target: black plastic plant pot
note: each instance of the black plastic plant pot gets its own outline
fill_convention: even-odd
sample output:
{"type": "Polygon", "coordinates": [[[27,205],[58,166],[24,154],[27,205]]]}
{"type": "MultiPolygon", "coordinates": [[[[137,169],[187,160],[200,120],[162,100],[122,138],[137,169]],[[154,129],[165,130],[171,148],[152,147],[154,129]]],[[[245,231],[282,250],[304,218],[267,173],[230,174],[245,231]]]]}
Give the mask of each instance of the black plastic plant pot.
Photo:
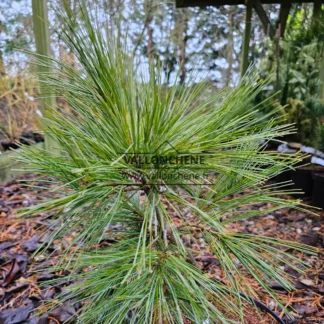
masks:
{"type": "Polygon", "coordinates": [[[324,208],[324,172],[316,172],[318,173],[313,173],[312,177],[313,179],[313,185],[312,204],[313,206],[321,208],[324,208]]]}
{"type": "Polygon", "coordinates": [[[3,148],[6,152],[6,150],[17,149],[19,148],[19,144],[18,146],[16,143],[8,141],[2,141],[4,142],[0,142],[0,144],[3,148]]]}
{"type": "MultiPolygon", "coordinates": [[[[275,181],[278,183],[290,181],[292,180],[292,172],[294,171],[290,170],[286,170],[288,171],[285,171],[279,174],[275,177],[275,181]]],[[[291,187],[291,185],[284,187],[287,188],[287,189],[291,187]]]]}
{"type": "Polygon", "coordinates": [[[310,168],[300,168],[293,171],[291,171],[291,179],[293,182],[292,188],[295,189],[300,189],[303,193],[295,195],[298,197],[309,198],[313,197],[312,196],[313,188],[312,169],[310,168]]]}

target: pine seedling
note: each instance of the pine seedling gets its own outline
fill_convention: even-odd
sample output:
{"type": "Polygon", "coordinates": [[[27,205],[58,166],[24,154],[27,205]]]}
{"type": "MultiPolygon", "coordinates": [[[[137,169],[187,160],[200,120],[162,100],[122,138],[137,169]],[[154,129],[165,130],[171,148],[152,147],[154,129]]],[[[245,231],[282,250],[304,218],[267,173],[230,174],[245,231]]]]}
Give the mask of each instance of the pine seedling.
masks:
{"type": "MultiPolygon", "coordinates": [[[[232,225],[239,221],[285,208],[304,209],[298,200],[286,200],[283,196],[290,193],[285,187],[269,184],[268,180],[283,171],[293,167],[300,158],[264,150],[264,143],[294,132],[293,125],[279,125],[271,115],[261,116],[252,104],[253,100],[270,81],[258,81],[251,71],[235,88],[206,96],[205,84],[190,82],[181,88],[177,87],[177,77],[172,86],[163,83],[163,71],[153,59],[149,63],[148,72],[135,68],[134,59],[114,38],[105,36],[94,24],[85,7],[81,6],[78,18],[67,8],[60,16],[64,33],[64,39],[75,55],[81,67],[80,71],[52,58],[53,75],[42,75],[41,81],[69,104],[70,112],[63,112],[53,108],[48,110],[45,120],[45,130],[58,144],[59,150],[52,152],[32,147],[23,147],[20,159],[25,162],[27,171],[49,177],[62,197],[42,202],[23,211],[22,215],[52,212],[57,226],[49,235],[50,241],[72,233],[74,238],[58,266],[70,270],[68,293],[61,296],[61,302],[72,300],[83,303],[77,318],[79,323],[137,323],[141,324],[170,323],[224,323],[243,322],[245,304],[252,301],[243,296],[258,297],[254,287],[247,278],[247,274],[285,310],[281,300],[269,286],[269,282],[275,281],[288,290],[293,289],[291,279],[281,266],[288,265],[301,273],[305,265],[292,251],[314,254],[314,248],[275,238],[234,232],[232,225]],[[197,253],[188,242],[198,236],[216,257],[223,274],[223,281],[217,281],[198,267],[197,253]],[[251,209],[252,204],[265,203],[266,208],[261,210],[251,209]],[[101,247],[100,243],[105,240],[110,242],[109,247],[101,247]]],[[[39,64],[49,64],[40,59],[39,64]]]]}

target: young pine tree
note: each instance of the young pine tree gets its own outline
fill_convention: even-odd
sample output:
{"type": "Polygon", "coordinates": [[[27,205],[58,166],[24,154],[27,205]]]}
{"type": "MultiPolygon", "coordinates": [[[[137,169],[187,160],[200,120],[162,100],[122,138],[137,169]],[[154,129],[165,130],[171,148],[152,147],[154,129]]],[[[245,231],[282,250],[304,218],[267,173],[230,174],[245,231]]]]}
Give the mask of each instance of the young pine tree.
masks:
{"type": "Polygon", "coordinates": [[[190,82],[178,89],[176,77],[173,87],[163,84],[163,70],[151,60],[147,72],[142,68],[138,69],[124,47],[95,27],[85,8],[81,6],[78,18],[68,9],[60,15],[66,42],[73,52],[81,67],[81,71],[53,60],[54,75],[43,75],[41,81],[70,105],[70,112],[61,112],[54,107],[48,110],[45,122],[45,130],[58,144],[58,149],[52,152],[30,147],[22,148],[21,158],[27,165],[27,171],[50,177],[64,197],[44,202],[23,212],[22,215],[52,211],[59,225],[51,235],[53,240],[64,235],[75,233],[73,242],[59,265],[71,270],[70,278],[74,283],[67,287],[69,294],[61,295],[62,302],[71,298],[83,304],[77,319],[80,323],[123,323],[127,317],[130,323],[222,323],[243,322],[244,305],[257,295],[253,287],[246,278],[247,272],[284,309],[280,299],[266,283],[275,281],[288,290],[292,289],[289,276],[281,266],[287,264],[298,271],[303,271],[303,262],[286,250],[315,253],[310,247],[274,238],[234,232],[231,225],[238,221],[284,208],[300,208],[298,200],[286,200],[280,196],[288,192],[267,183],[267,180],[295,164],[298,159],[265,150],[261,144],[292,132],[292,126],[278,126],[270,116],[261,116],[251,103],[269,81],[258,82],[251,72],[235,88],[206,96],[205,84],[190,82]],[[195,259],[196,255],[188,242],[199,235],[218,260],[224,277],[223,282],[215,280],[201,270],[195,259]],[[260,210],[250,209],[251,204],[267,202],[268,209],[260,210]],[[98,243],[107,238],[113,243],[108,247],[100,248],[98,243]]]}

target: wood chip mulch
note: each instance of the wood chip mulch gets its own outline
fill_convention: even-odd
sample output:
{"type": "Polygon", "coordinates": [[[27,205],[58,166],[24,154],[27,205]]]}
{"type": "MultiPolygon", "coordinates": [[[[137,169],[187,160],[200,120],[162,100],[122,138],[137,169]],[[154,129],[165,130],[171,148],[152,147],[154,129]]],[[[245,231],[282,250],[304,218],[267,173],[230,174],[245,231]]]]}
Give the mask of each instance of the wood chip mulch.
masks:
{"type": "MultiPolygon", "coordinates": [[[[0,186],[0,324],[28,323],[33,324],[54,324],[66,322],[71,316],[76,314],[81,305],[64,304],[55,310],[42,316],[35,314],[34,310],[46,300],[55,301],[56,297],[64,290],[64,284],[53,286],[39,286],[42,281],[68,275],[64,273],[54,273],[47,271],[40,271],[55,263],[62,250],[70,244],[72,237],[65,237],[48,245],[44,254],[40,254],[33,258],[31,256],[47,238],[43,233],[53,224],[49,215],[40,215],[35,219],[19,219],[15,217],[18,209],[32,205],[41,200],[56,197],[53,192],[49,197],[49,192],[41,189],[24,186],[24,179],[32,181],[33,175],[23,177],[19,182],[13,181],[4,186],[0,186]]],[[[293,307],[291,313],[294,317],[293,321],[287,318],[272,299],[260,289],[259,294],[260,301],[279,314],[285,323],[307,324],[312,323],[324,323],[324,273],[323,252],[316,256],[299,255],[310,264],[310,269],[304,277],[288,267],[285,270],[295,277],[293,292],[287,292],[275,282],[270,284],[284,299],[287,305],[293,307]]],[[[231,225],[236,232],[259,234],[302,242],[323,249],[324,245],[324,212],[320,212],[318,217],[292,210],[281,210],[270,215],[253,218],[231,225]]],[[[196,260],[202,268],[218,279],[222,279],[222,275],[217,259],[206,252],[203,240],[198,239],[191,242],[191,249],[202,252],[196,254],[196,260]]],[[[271,318],[260,320],[260,316],[250,312],[247,315],[245,323],[249,324],[266,323],[275,323],[271,318]]],[[[44,183],[36,179],[34,185],[39,186],[50,186],[48,182],[44,183]]],[[[260,204],[252,207],[264,210],[267,204],[260,204]]],[[[247,278],[251,283],[257,285],[247,273],[247,278]]]]}

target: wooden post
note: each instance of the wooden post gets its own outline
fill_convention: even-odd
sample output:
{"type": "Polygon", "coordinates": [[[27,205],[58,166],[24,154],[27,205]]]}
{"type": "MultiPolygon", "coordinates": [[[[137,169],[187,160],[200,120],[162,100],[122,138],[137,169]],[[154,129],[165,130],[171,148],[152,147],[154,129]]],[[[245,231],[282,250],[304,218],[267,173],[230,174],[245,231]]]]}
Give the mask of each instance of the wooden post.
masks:
{"type": "Polygon", "coordinates": [[[287,21],[291,6],[291,1],[289,0],[283,0],[280,7],[279,17],[279,21],[278,25],[280,37],[284,39],[284,35],[286,27],[287,21]]]}
{"type": "MultiPolygon", "coordinates": [[[[44,56],[38,59],[43,60],[44,63],[48,63],[48,59],[46,57],[50,56],[50,39],[49,34],[48,13],[48,9],[47,0],[32,0],[33,20],[36,49],[37,53],[44,56]]],[[[41,102],[41,107],[42,113],[45,113],[46,109],[55,105],[55,100],[54,96],[48,93],[48,89],[45,89],[44,85],[40,82],[41,102]]],[[[40,74],[40,81],[43,74],[47,74],[51,73],[50,67],[46,66],[42,66],[38,65],[37,67],[40,74]]],[[[49,137],[45,135],[45,148],[49,151],[51,140],[49,137]]]]}
{"type": "Polygon", "coordinates": [[[320,0],[314,0],[313,10],[312,23],[315,24],[316,24],[317,20],[321,19],[320,18],[321,14],[322,1],[320,0]]]}
{"type": "Polygon", "coordinates": [[[249,47],[251,32],[251,27],[252,9],[253,7],[252,0],[247,0],[246,6],[245,25],[245,29],[244,33],[242,50],[241,67],[241,76],[242,78],[247,70],[248,66],[248,63],[249,47]]]}

